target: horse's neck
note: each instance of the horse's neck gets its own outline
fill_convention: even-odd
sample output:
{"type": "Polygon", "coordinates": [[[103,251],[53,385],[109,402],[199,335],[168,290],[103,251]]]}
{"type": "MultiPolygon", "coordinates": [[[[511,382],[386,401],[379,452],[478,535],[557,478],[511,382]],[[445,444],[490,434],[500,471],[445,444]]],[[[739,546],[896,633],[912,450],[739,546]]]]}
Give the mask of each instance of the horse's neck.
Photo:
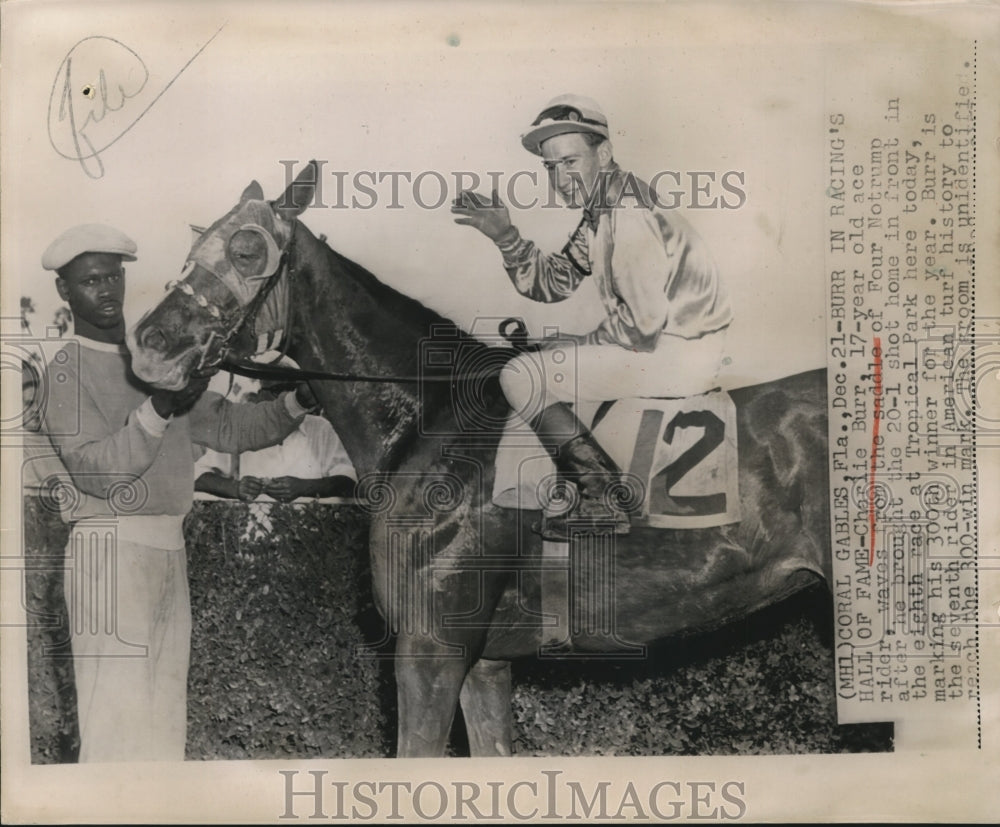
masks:
{"type": "MultiPolygon", "coordinates": [[[[358,265],[337,254],[299,226],[296,242],[298,253],[293,298],[294,328],[292,354],[303,367],[346,374],[416,377],[420,370],[420,344],[433,322],[446,322],[423,306],[384,285],[358,265]]],[[[401,452],[419,433],[421,405],[438,404],[412,382],[352,382],[324,381],[313,383],[325,411],[347,449],[359,475],[392,467],[401,452]]],[[[440,395],[436,388],[430,393],[440,395]]]]}

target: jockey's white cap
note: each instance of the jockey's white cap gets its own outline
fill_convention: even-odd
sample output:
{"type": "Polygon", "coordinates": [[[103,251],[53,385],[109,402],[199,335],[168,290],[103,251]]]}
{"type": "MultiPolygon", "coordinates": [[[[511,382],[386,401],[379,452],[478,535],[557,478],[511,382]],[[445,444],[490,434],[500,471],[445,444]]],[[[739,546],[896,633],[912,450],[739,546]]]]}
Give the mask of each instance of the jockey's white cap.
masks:
{"type": "Polygon", "coordinates": [[[102,253],[118,255],[125,261],[136,261],[137,246],[134,241],[118,229],[102,224],[84,224],[72,227],[61,234],[50,244],[43,254],[41,259],[42,267],[47,270],[59,270],[79,255],[86,253],[102,253]]]}
{"type": "Polygon", "coordinates": [[[609,138],[608,121],[599,104],[591,98],[574,94],[562,94],[548,102],[521,138],[522,143],[527,150],[537,155],[541,155],[541,143],[558,134],[589,132],[609,138]]]}

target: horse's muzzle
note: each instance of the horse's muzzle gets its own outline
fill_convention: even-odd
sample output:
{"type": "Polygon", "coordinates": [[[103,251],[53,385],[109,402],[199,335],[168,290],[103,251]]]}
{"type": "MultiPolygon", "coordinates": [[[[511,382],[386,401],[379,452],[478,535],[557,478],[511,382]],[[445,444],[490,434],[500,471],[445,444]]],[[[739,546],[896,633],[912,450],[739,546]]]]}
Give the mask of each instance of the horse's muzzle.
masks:
{"type": "Polygon", "coordinates": [[[141,324],[127,333],[126,342],[131,355],[131,365],[133,373],[139,378],[152,386],[165,390],[179,390],[187,384],[191,368],[197,361],[200,354],[198,348],[190,348],[177,355],[169,356],[170,343],[164,332],[155,325],[143,326],[141,324]]]}

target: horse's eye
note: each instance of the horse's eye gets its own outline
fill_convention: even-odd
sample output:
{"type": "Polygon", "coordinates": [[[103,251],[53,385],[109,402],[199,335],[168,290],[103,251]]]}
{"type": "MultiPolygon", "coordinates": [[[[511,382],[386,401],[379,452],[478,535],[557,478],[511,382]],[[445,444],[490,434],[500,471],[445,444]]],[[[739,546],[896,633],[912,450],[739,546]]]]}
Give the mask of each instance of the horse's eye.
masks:
{"type": "Polygon", "coordinates": [[[261,275],[267,265],[267,246],[265,241],[258,232],[251,230],[239,230],[230,238],[227,248],[227,256],[241,275],[245,278],[261,275]]]}

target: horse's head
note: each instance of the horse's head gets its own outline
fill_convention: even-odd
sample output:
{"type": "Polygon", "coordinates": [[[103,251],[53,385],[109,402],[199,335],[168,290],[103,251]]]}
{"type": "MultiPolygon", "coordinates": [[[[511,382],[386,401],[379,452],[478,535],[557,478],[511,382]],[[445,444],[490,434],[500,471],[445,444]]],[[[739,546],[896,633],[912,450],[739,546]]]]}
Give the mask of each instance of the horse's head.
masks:
{"type": "Polygon", "coordinates": [[[169,283],[167,295],[128,332],[127,338],[134,374],[149,384],[169,391],[185,387],[193,370],[222,361],[255,298],[270,278],[280,278],[283,256],[293,237],[296,217],[312,202],[316,179],[316,166],[311,162],[277,201],[266,201],[256,180],[247,187],[236,206],[202,233],[193,245],[179,279],[169,283]]]}

